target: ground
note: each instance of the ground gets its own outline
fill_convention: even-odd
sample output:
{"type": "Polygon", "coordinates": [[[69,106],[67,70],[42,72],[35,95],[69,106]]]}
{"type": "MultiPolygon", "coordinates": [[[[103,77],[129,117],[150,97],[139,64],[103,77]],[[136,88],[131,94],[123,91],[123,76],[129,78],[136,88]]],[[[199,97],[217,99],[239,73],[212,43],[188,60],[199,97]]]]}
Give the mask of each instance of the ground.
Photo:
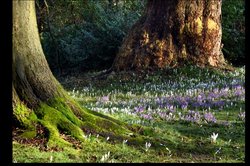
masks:
{"type": "Polygon", "coordinates": [[[18,133],[20,129],[13,129],[14,133],[13,142],[13,162],[123,162],[194,162],[244,162],[245,158],[245,68],[238,68],[234,71],[218,71],[216,70],[187,66],[176,69],[169,69],[156,71],[138,72],[123,72],[117,73],[113,72],[107,75],[101,74],[98,72],[90,72],[80,76],[70,76],[58,79],[71,96],[83,106],[95,111],[110,116],[127,123],[145,126],[150,130],[143,130],[145,135],[153,140],[163,140],[164,143],[146,141],[142,140],[144,146],[132,146],[129,141],[123,140],[122,143],[116,143],[108,137],[104,138],[95,133],[89,132],[83,141],[77,140],[64,133],[60,133],[62,138],[74,145],[63,148],[52,148],[46,146],[46,138],[43,133],[45,129],[41,125],[36,137],[32,139],[26,139],[18,137],[18,133]],[[160,146],[165,148],[158,148],[160,146]]]}

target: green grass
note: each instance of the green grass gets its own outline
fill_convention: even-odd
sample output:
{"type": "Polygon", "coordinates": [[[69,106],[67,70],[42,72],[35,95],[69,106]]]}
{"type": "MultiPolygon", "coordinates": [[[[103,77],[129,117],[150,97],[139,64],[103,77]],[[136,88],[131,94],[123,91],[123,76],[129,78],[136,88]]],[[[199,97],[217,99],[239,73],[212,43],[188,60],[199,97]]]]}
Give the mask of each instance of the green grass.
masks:
{"type": "MultiPolygon", "coordinates": [[[[164,141],[164,145],[157,142],[150,142],[152,146],[146,150],[145,146],[132,146],[129,141],[126,143],[115,143],[105,138],[97,137],[96,133],[82,141],[76,146],[66,146],[60,150],[46,149],[41,150],[38,146],[13,141],[13,162],[57,162],[61,163],[68,162],[80,163],[91,162],[98,163],[103,162],[126,163],[145,163],[149,162],[172,163],[207,163],[218,163],[222,162],[233,163],[240,163],[245,161],[245,121],[238,118],[238,114],[245,111],[245,101],[242,97],[236,96],[232,86],[236,84],[244,85],[244,70],[238,69],[234,72],[229,72],[215,71],[211,69],[203,69],[188,66],[178,69],[164,70],[153,73],[136,73],[130,72],[116,75],[113,79],[93,80],[82,77],[83,82],[80,84],[75,84],[72,80],[69,85],[67,82],[61,82],[70,94],[82,105],[124,122],[131,124],[146,126],[148,129],[143,131],[146,137],[164,141]],[[216,106],[208,109],[216,118],[216,123],[206,122],[203,118],[196,123],[178,119],[178,111],[185,115],[189,111],[176,107],[173,113],[175,117],[168,120],[160,118],[155,110],[168,111],[168,109],[159,107],[154,101],[157,97],[169,96],[172,90],[172,95],[185,96],[188,89],[197,89],[207,95],[217,88],[220,90],[226,87],[229,87],[228,95],[216,98],[216,100],[227,103],[222,107],[216,106]],[[155,118],[149,121],[133,113],[135,107],[142,105],[141,99],[145,100],[146,105],[149,107],[145,108],[146,113],[151,115],[155,118]],[[212,133],[219,133],[216,142],[212,142],[211,137],[212,133]],[[109,101],[102,102],[102,96],[109,96],[109,101]],[[108,151],[110,155],[106,160],[101,160],[108,151]]],[[[202,115],[207,108],[198,108],[194,109],[202,115]]],[[[193,109],[190,104],[187,109],[189,110],[193,109]]],[[[147,140],[140,140],[146,144],[147,140]]],[[[196,94],[192,92],[194,96],[198,95],[200,92],[196,94]]]]}
{"type": "Polygon", "coordinates": [[[53,162],[59,163],[70,162],[101,162],[101,157],[110,151],[111,156],[104,162],[124,162],[128,163],[145,162],[200,162],[243,162],[245,154],[244,153],[244,133],[242,130],[242,124],[236,124],[232,127],[227,128],[223,128],[219,126],[205,126],[201,127],[197,125],[175,124],[167,124],[161,123],[155,130],[157,134],[169,144],[163,145],[170,150],[159,150],[151,148],[146,152],[144,147],[135,148],[127,145],[109,143],[109,141],[97,139],[95,135],[89,139],[81,143],[80,148],[76,149],[71,147],[67,147],[62,151],[41,151],[36,147],[28,145],[23,145],[16,142],[13,143],[13,161],[18,162],[50,162],[50,156],[53,156],[53,162]],[[212,143],[209,137],[212,132],[218,132],[219,134],[218,139],[216,143],[212,143]],[[221,148],[220,153],[215,154],[219,148],[221,148]],[[231,138],[232,142],[228,142],[231,138]]]}

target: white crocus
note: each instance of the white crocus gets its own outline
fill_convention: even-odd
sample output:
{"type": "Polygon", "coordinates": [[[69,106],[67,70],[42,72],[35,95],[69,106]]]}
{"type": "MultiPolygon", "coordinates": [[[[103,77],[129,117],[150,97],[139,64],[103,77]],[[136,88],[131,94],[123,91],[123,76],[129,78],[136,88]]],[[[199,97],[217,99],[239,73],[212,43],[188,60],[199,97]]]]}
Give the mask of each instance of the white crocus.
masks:
{"type": "Polygon", "coordinates": [[[108,160],[110,156],[110,152],[106,153],[108,154],[103,155],[100,161],[103,162],[107,161],[108,160]]]}
{"type": "Polygon", "coordinates": [[[146,149],[144,150],[149,151],[147,150],[151,147],[151,143],[146,142],[145,147],[146,149]]]}
{"type": "Polygon", "coordinates": [[[126,144],[128,140],[123,140],[123,144],[126,144]]]}
{"type": "Polygon", "coordinates": [[[218,133],[215,134],[214,132],[211,136],[211,139],[213,143],[216,143],[216,140],[218,136],[218,133]]]}
{"type": "Polygon", "coordinates": [[[50,163],[54,162],[53,161],[53,156],[50,156],[50,163]]]}

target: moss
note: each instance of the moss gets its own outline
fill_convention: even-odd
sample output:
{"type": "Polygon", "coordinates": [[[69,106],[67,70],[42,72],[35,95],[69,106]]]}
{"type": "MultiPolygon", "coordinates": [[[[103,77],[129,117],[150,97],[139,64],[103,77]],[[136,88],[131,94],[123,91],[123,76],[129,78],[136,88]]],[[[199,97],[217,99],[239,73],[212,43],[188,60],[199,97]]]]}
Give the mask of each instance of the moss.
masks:
{"type": "Polygon", "coordinates": [[[36,114],[22,103],[21,102],[17,104],[15,108],[14,106],[13,113],[14,117],[17,122],[19,123],[18,125],[23,128],[24,128],[24,132],[19,136],[27,138],[32,138],[36,136],[36,132],[35,123],[37,122],[37,118],[36,114]]]}
{"type": "Polygon", "coordinates": [[[48,147],[59,147],[64,148],[65,146],[68,147],[66,146],[71,146],[71,144],[63,139],[61,138],[60,137],[59,131],[58,130],[54,125],[49,123],[45,121],[40,121],[43,126],[48,129],[49,133],[49,136],[47,144],[48,147]]]}
{"type": "MultiPolygon", "coordinates": [[[[77,118],[67,106],[63,105],[62,100],[58,99],[55,99],[53,103],[55,108],[52,107],[44,103],[40,104],[40,106],[36,111],[36,113],[40,116],[41,124],[48,129],[49,133],[49,140],[48,144],[55,146],[57,143],[60,147],[61,143],[63,145],[69,145],[69,143],[60,138],[60,133],[59,131],[69,134],[76,138],[80,140],[83,140],[84,133],[83,132],[80,128],[79,126],[82,122],[77,118]]],[[[49,103],[51,104],[51,100],[49,103]]]]}
{"type": "Polygon", "coordinates": [[[97,119],[97,124],[99,124],[99,126],[105,129],[109,132],[113,132],[114,134],[125,135],[129,132],[129,130],[125,128],[125,126],[117,124],[109,120],[99,119],[97,119]]]}
{"type": "Polygon", "coordinates": [[[25,138],[34,138],[36,135],[36,130],[31,130],[33,131],[28,130],[26,131],[24,131],[20,136],[20,137],[25,138]]]}
{"type": "Polygon", "coordinates": [[[60,133],[64,133],[72,136],[80,140],[84,141],[84,132],[91,133],[99,133],[105,136],[113,136],[113,138],[120,138],[118,139],[126,138],[131,131],[127,127],[125,124],[113,118],[81,107],[74,101],[61,98],[55,98],[50,100],[46,103],[41,103],[38,109],[35,111],[42,125],[48,129],[49,133],[49,140],[48,144],[51,146],[56,146],[58,143],[58,146],[70,145],[71,144],[61,138],[60,137],[60,133]]]}
{"type": "Polygon", "coordinates": [[[143,146],[145,143],[146,142],[145,139],[141,138],[143,137],[138,137],[136,138],[129,138],[128,141],[129,146],[130,145],[139,146],[139,145],[143,146]]]}
{"type": "MultiPolygon", "coordinates": [[[[62,98],[55,98],[53,99],[49,101],[48,100],[48,105],[62,113],[64,116],[74,124],[78,126],[82,125],[81,124],[81,121],[76,115],[80,114],[78,113],[74,114],[74,109],[70,108],[69,106],[71,101],[66,102],[66,100],[62,98]]],[[[72,103],[71,105],[75,104],[76,103],[72,103]]]]}

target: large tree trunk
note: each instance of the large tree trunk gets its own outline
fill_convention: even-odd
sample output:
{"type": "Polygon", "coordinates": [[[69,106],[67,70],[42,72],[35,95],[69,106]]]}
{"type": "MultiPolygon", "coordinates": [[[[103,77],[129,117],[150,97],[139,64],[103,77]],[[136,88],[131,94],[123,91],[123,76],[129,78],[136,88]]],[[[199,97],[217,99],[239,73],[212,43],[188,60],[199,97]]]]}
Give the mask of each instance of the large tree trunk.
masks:
{"type": "Polygon", "coordinates": [[[127,125],[112,118],[86,109],[81,107],[69,97],[59,83],[54,77],[49,68],[42,49],[38,33],[35,10],[35,0],[15,0],[13,3],[13,81],[12,85],[13,95],[13,115],[15,122],[14,124],[25,129],[22,136],[27,137],[32,137],[36,136],[36,125],[39,124],[43,126],[47,129],[49,137],[48,144],[57,146],[61,145],[70,144],[59,136],[61,132],[65,132],[80,140],[84,140],[83,131],[97,133],[101,136],[107,136],[125,139],[130,131],[127,125]]]}
{"type": "Polygon", "coordinates": [[[191,62],[202,66],[207,65],[217,67],[221,67],[226,64],[221,50],[222,46],[221,39],[222,35],[221,18],[221,8],[222,0],[148,0],[147,7],[143,16],[132,28],[130,32],[125,39],[115,60],[113,66],[115,70],[141,69],[152,68],[162,68],[169,67],[186,62],[191,62]]]}
{"type": "Polygon", "coordinates": [[[18,1],[13,1],[13,87],[16,92],[13,96],[17,95],[20,100],[25,102],[30,108],[35,108],[40,102],[44,102],[51,98],[56,97],[63,97],[60,85],[54,77],[52,73],[49,68],[48,64],[45,58],[41,45],[37,26],[35,10],[35,5],[34,1],[20,1],[16,0],[18,1]]]}

